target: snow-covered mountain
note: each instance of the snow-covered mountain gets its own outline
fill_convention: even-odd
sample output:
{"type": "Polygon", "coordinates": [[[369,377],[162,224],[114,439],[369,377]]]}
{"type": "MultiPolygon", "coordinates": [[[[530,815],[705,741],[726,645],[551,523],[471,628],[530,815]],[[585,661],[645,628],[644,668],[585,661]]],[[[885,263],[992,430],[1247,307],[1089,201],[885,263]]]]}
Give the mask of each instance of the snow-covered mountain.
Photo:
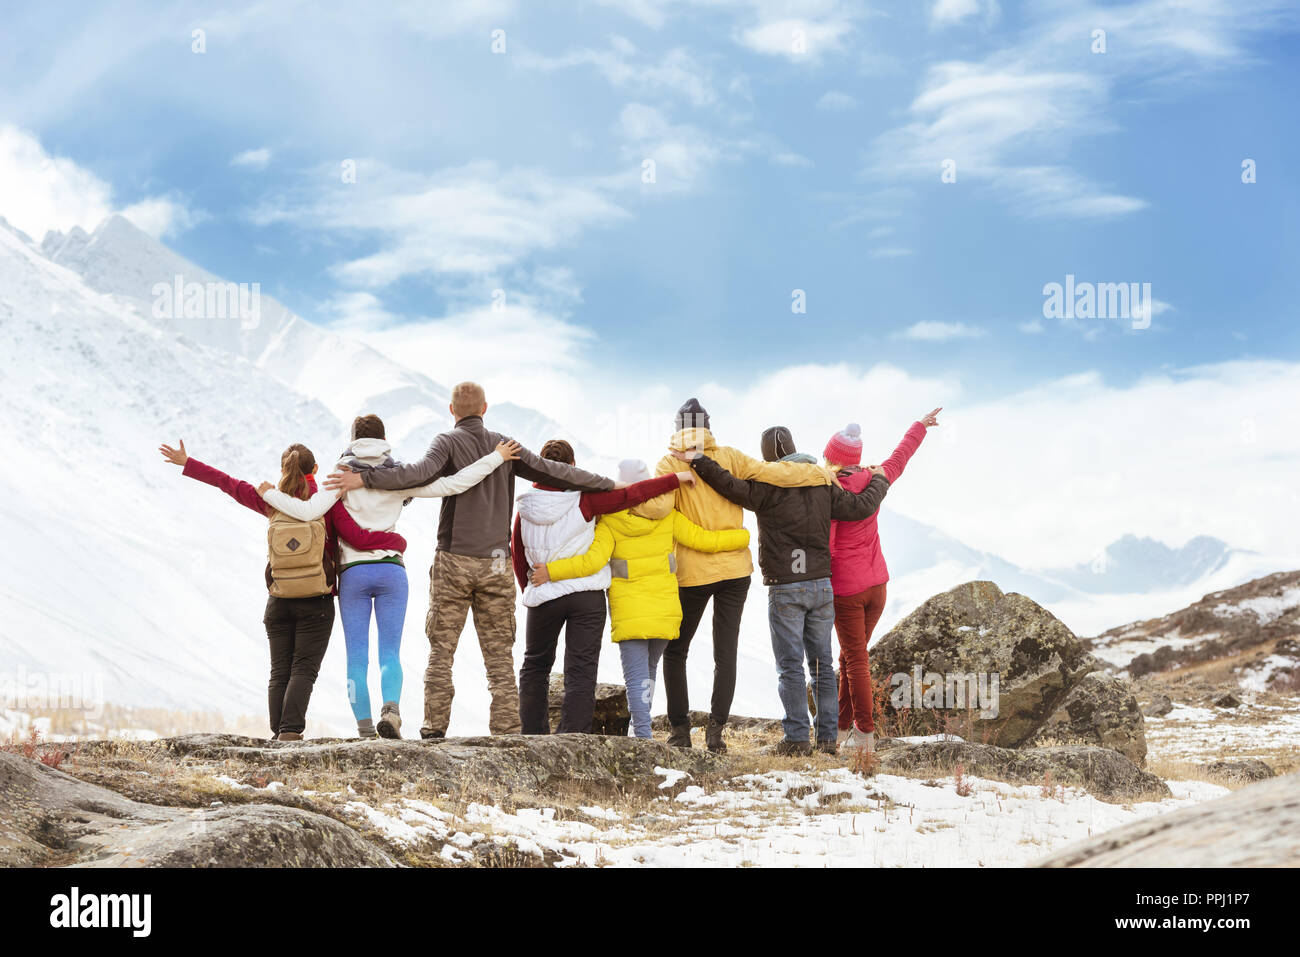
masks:
{"type": "MultiPolygon", "coordinates": [[[[83,684],[110,704],[263,714],[266,650],[261,624],[264,522],[214,490],[184,479],[155,452],[159,442],[184,437],[191,454],[249,481],[276,478],[280,452],[291,441],[305,442],[326,464],[345,444],[347,424],[358,412],[377,412],[385,419],[398,456],[412,458],[449,422],[447,387],[355,340],[316,326],[262,295],[257,322],[155,318],[152,308],[156,283],[222,281],[115,216],[92,232],[50,233],[40,245],[0,221],[0,433],[11,462],[0,478],[0,518],[10,535],[0,575],[0,658],[15,675],[83,684]]],[[[964,581],[982,577],[1033,596],[1084,635],[1188,603],[1179,590],[1225,588],[1260,574],[1245,555],[1204,539],[1177,550],[1126,538],[1111,549],[1105,567],[1029,572],[886,508],[880,522],[894,580],[878,636],[924,599],[964,581]]],[[[403,518],[412,588],[403,653],[407,679],[403,701],[409,724],[418,724],[424,659],[425,569],[432,555],[438,505],[416,501],[403,518]]],[[[744,619],[735,712],[779,715],[762,583],[756,579],[744,619]]],[[[557,434],[574,440],[584,465],[609,473],[619,450],[596,454],[543,413],[506,400],[492,403],[489,421],[535,448],[557,434]]],[[[352,720],[344,697],[342,630],[338,627],[312,702],[312,732],[347,732],[352,720]]],[[[485,731],[488,703],[482,663],[471,639],[457,660],[453,733],[485,731]]],[[[705,631],[691,660],[693,704],[706,701],[713,665],[705,631]]],[[[604,654],[601,680],[620,681],[617,655],[604,654]]]]}

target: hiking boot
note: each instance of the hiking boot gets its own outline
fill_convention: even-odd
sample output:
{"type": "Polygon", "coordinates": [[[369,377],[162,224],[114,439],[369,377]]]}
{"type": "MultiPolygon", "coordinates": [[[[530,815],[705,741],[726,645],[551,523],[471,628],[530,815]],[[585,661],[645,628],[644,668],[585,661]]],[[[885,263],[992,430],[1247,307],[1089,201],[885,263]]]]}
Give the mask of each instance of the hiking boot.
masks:
{"type": "Polygon", "coordinates": [[[384,703],[381,712],[381,716],[376,726],[376,730],[380,737],[388,739],[401,739],[401,720],[397,702],[389,702],[384,703]]]}
{"type": "Polygon", "coordinates": [[[723,739],[722,732],[726,722],[720,722],[710,717],[707,724],[705,740],[707,749],[716,754],[723,754],[727,753],[727,747],[723,739]]]}
{"type": "Polygon", "coordinates": [[[814,750],[820,753],[827,754],[836,754],[838,751],[838,743],[834,740],[818,740],[815,745],[814,750]]]}
{"type": "Polygon", "coordinates": [[[285,741],[302,741],[304,736],[300,733],[288,732],[281,731],[276,740],[284,742],[285,741]]]}
{"type": "Polygon", "coordinates": [[[837,736],[837,747],[842,746],[844,742],[851,734],[853,730],[852,726],[848,729],[839,729],[837,736]]]}
{"type": "Polygon", "coordinates": [[[775,747],[775,754],[782,756],[809,756],[812,752],[812,746],[807,742],[783,740],[775,747]]]}
{"type": "Polygon", "coordinates": [[[688,749],[692,747],[690,734],[691,732],[691,726],[689,722],[680,725],[676,724],[671,724],[671,732],[667,742],[670,746],[688,749]]]}
{"type": "Polygon", "coordinates": [[[372,739],[377,736],[373,721],[368,718],[358,722],[357,729],[357,737],[361,739],[372,739]]]}
{"type": "Polygon", "coordinates": [[[445,738],[445,731],[433,731],[422,728],[420,732],[421,738],[425,740],[433,740],[445,738]]]}
{"type": "Polygon", "coordinates": [[[874,753],[875,747],[874,732],[863,732],[854,726],[842,740],[838,749],[843,753],[850,753],[854,751],[859,751],[869,753],[874,753]]]}

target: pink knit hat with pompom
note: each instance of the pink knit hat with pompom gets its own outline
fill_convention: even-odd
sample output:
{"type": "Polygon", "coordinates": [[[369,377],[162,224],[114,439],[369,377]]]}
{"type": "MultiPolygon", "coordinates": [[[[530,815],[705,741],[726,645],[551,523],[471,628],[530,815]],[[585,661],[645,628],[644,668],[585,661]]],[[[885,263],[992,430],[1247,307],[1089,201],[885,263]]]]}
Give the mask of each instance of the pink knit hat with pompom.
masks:
{"type": "Polygon", "coordinates": [[[833,435],[824,450],[824,457],[830,464],[839,466],[860,465],[863,445],[861,438],[861,427],[856,423],[850,423],[842,430],[833,435]]]}

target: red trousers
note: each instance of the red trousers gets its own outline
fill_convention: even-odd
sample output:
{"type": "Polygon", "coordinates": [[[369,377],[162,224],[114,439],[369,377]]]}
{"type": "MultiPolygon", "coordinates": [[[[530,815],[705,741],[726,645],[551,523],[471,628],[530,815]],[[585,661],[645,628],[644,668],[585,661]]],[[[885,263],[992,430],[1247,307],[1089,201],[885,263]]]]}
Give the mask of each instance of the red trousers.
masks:
{"type": "Polygon", "coordinates": [[[838,696],[839,710],[838,728],[845,731],[855,725],[862,732],[874,732],[874,701],[868,650],[870,638],[884,610],[886,602],[886,584],[881,583],[855,595],[834,597],[835,626],[840,647],[840,670],[838,696]]]}

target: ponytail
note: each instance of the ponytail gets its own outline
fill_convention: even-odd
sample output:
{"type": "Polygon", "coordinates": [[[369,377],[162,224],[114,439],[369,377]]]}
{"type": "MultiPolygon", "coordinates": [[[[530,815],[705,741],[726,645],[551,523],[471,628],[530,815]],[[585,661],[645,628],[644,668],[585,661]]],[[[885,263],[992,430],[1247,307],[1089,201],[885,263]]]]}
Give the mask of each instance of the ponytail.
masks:
{"type": "Polygon", "coordinates": [[[296,498],[304,500],[310,498],[307,476],[315,471],[316,463],[313,453],[302,444],[294,443],[282,455],[282,476],[278,486],[280,490],[296,498]]]}

